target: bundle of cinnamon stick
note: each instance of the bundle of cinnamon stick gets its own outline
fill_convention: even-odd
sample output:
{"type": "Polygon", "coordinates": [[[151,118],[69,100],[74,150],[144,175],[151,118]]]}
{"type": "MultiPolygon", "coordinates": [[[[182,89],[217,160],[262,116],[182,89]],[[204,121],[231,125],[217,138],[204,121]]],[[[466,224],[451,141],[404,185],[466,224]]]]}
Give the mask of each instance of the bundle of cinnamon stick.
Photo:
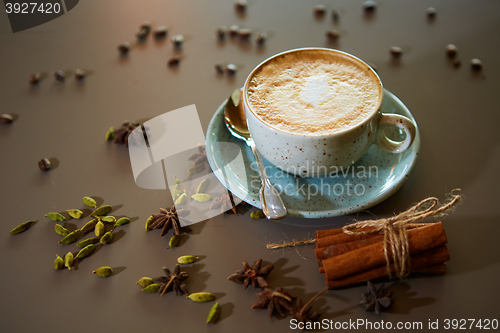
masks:
{"type": "MultiPolygon", "coordinates": [[[[316,245],[315,254],[319,264],[319,271],[324,274],[327,287],[333,289],[347,286],[379,278],[391,276],[395,269],[393,254],[386,255],[384,236],[380,233],[366,233],[362,232],[354,234],[345,233],[341,227],[340,229],[316,230],[316,245]]],[[[451,259],[446,245],[447,239],[443,226],[441,222],[414,225],[410,224],[406,227],[409,257],[408,267],[411,272],[434,274],[444,274],[446,270],[445,262],[451,259]]],[[[360,231],[369,231],[374,227],[363,227],[360,231]]]]}

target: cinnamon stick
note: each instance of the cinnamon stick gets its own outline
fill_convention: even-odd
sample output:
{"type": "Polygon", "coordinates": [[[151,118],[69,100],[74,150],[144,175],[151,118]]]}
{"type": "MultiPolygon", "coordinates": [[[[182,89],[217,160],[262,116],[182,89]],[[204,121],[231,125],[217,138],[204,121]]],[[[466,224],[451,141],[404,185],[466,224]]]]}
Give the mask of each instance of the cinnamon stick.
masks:
{"type": "MultiPolygon", "coordinates": [[[[336,280],[384,265],[386,261],[383,242],[379,242],[330,258],[323,260],[323,266],[325,270],[325,275],[328,280],[336,280]]],[[[446,244],[447,240],[444,229],[441,222],[415,229],[414,232],[408,233],[409,254],[412,255],[446,244]]],[[[392,260],[391,254],[389,255],[390,262],[392,260]]]]}
{"type": "MultiPolygon", "coordinates": [[[[419,253],[413,256],[410,260],[412,271],[431,272],[438,274],[445,271],[445,267],[443,263],[450,260],[450,256],[446,246],[440,246],[430,250],[419,253]]],[[[337,279],[330,280],[325,273],[325,279],[328,289],[334,289],[344,287],[375,279],[390,276],[386,266],[384,265],[337,279]]],[[[391,264],[389,269],[394,270],[393,264],[391,264]]]]}

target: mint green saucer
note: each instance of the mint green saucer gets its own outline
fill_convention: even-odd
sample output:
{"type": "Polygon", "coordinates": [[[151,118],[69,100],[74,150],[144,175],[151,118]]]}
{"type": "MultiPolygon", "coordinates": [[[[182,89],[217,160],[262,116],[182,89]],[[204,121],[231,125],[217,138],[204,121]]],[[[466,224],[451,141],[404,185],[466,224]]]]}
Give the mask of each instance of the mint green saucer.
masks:
{"type": "MultiPolygon", "coordinates": [[[[414,168],[420,147],[420,135],[417,127],[416,137],[411,147],[402,154],[392,154],[382,149],[376,145],[372,145],[366,154],[349,169],[339,170],[328,177],[316,178],[300,178],[284,172],[276,168],[264,159],[267,172],[271,181],[282,194],[282,198],[288,210],[288,215],[293,217],[314,218],[322,218],[352,214],[366,209],[381,202],[396,192],[405,182],[414,168]]],[[[253,206],[261,208],[259,197],[260,179],[255,167],[250,166],[255,160],[249,147],[242,141],[231,136],[224,123],[223,109],[226,102],[224,101],[216,111],[209,124],[206,136],[207,155],[210,166],[221,183],[225,186],[235,195],[253,206]],[[226,163],[235,159],[235,149],[228,149],[227,146],[236,147],[237,152],[241,149],[242,163],[226,163]],[[225,166],[223,173],[214,171],[221,170],[221,166],[225,166]]],[[[382,113],[392,113],[404,115],[416,123],[409,110],[398,98],[385,89],[382,109],[382,113]]],[[[396,131],[387,134],[391,139],[398,140],[400,133],[396,131]]]]}

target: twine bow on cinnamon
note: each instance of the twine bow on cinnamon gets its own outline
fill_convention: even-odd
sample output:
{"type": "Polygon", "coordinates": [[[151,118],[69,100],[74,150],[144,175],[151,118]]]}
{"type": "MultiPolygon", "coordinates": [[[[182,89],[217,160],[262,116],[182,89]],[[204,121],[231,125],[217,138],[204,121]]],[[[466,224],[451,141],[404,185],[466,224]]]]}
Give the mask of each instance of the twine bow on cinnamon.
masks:
{"type": "MultiPolygon", "coordinates": [[[[424,227],[428,223],[415,223],[429,217],[435,217],[441,215],[452,208],[461,200],[461,195],[452,193],[460,189],[452,191],[450,201],[438,207],[439,202],[437,198],[433,197],[427,198],[419,202],[405,211],[392,217],[375,220],[360,221],[343,227],[342,232],[349,235],[360,236],[375,234],[377,233],[383,235],[384,241],[384,251],[387,270],[389,277],[395,276],[399,278],[405,278],[411,271],[409,244],[407,230],[424,227]]],[[[315,243],[317,239],[312,239],[279,244],[268,244],[267,249],[277,249],[315,243]]]]}

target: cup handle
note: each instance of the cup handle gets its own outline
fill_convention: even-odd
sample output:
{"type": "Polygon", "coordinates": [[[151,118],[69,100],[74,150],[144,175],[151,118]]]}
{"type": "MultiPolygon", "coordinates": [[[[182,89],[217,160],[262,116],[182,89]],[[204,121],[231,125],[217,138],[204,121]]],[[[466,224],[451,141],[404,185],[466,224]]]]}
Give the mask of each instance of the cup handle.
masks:
{"type": "Polygon", "coordinates": [[[399,153],[403,152],[409,148],[413,142],[415,138],[416,133],[416,129],[414,123],[409,119],[401,115],[393,114],[382,114],[378,126],[378,134],[376,143],[382,148],[392,153],[399,153]],[[388,126],[395,126],[401,129],[405,132],[406,136],[403,141],[394,141],[388,138],[385,133],[383,129],[388,126]]]}

